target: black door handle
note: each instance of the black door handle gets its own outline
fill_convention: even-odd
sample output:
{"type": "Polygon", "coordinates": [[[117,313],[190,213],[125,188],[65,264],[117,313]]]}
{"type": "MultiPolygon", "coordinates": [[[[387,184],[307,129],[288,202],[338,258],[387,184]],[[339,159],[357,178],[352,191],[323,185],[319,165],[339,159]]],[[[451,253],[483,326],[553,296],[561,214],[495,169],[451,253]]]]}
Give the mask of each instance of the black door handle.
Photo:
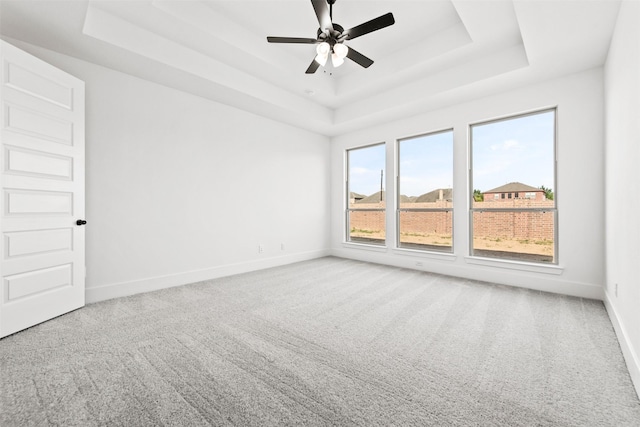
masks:
{"type": "Polygon", "coordinates": [[[76,222],[76,225],[81,226],[86,224],[88,222],[85,220],[78,219],[76,222]]]}

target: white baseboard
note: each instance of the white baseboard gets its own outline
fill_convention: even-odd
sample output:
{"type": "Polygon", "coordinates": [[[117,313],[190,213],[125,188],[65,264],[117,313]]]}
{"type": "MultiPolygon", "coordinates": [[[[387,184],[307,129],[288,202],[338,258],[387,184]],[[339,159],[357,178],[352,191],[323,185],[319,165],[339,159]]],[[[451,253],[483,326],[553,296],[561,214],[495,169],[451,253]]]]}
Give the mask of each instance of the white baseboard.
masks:
{"type": "Polygon", "coordinates": [[[570,281],[557,274],[547,274],[525,270],[519,271],[512,268],[501,268],[489,265],[471,265],[464,261],[462,257],[454,257],[446,262],[436,259],[431,259],[426,255],[421,257],[420,261],[421,265],[416,267],[416,256],[407,256],[390,251],[376,252],[355,248],[333,248],[331,254],[338,257],[425,271],[456,277],[458,277],[547,292],[590,299],[604,300],[604,288],[599,285],[570,281]]]}
{"type": "Polygon", "coordinates": [[[605,292],[604,304],[618,339],[624,358],[638,397],[640,397],[640,358],[638,354],[631,344],[623,322],[621,322],[617,312],[607,292],[605,292]]]}
{"type": "Polygon", "coordinates": [[[314,259],[330,255],[330,250],[317,250],[278,257],[274,257],[234,264],[225,265],[204,269],[179,273],[170,275],[149,278],[94,287],[87,287],[85,295],[86,303],[93,303],[110,299],[177,286],[238,274],[314,259]]]}

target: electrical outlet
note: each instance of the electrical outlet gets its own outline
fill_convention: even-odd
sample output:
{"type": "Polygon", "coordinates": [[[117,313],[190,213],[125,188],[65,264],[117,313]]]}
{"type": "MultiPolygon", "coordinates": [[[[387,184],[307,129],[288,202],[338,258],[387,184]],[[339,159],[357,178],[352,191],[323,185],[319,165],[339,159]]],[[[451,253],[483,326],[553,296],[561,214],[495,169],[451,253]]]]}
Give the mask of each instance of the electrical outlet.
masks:
{"type": "Polygon", "coordinates": [[[423,267],[423,262],[419,261],[418,260],[415,264],[415,266],[419,267],[423,267]]]}
{"type": "Polygon", "coordinates": [[[264,247],[263,249],[263,245],[259,244],[258,247],[258,251],[259,253],[263,253],[264,247]]]}
{"type": "Polygon", "coordinates": [[[281,250],[284,251],[285,249],[285,244],[283,243],[281,243],[281,250]]]}

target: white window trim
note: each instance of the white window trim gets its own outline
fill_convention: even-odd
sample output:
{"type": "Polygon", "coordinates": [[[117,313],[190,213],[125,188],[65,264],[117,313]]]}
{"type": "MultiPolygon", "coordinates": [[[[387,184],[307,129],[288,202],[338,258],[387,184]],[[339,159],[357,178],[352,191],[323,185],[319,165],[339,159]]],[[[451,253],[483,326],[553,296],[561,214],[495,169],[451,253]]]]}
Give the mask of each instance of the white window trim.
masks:
{"type": "MultiPolygon", "coordinates": [[[[386,148],[386,142],[379,142],[377,143],[369,144],[345,149],[344,154],[344,180],[346,193],[345,195],[346,207],[344,210],[345,215],[343,220],[344,222],[344,226],[343,247],[349,247],[372,248],[387,250],[386,241],[387,235],[386,231],[387,227],[386,220],[386,215],[388,207],[385,199],[385,207],[379,210],[385,213],[385,242],[379,245],[375,244],[359,243],[348,240],[350,237],[350,231],[349,212],[353,211],[357,211],[357,209],[349,209],[350,194],[351,190],[349,180],[349,152],[353,150],[365,149],[381,145],[386,148]]],[[[387,156],[385,151],[385,163],[387,156]]],[[[369,210],[374,211],[377,209],[366,209],[369,210]]]]}
{"type": "Polygon", "coordinates": [[[495,258],[489,258],[473,256],[465,256],[464,258],[466,263],[476,265],[505,269],[524,271],[557,275],[562,275],[565,268],[554,264],[545,265],[547,264],[532,263],[495,258]]]}
{"type": "MultiPolygon", "coordinates": [[[[514,119],[531,115],[539,114],[550,111],[554,111],[554,181],[556,189],[554,193],[554,204],[553,209],[548,209],[554,212],[554,262],[549,264],[517,261],[501,258],[490,258],[474,256],[470,254],[465,256],[465,260],[471,260],[470,264],[491,265],[495,261],[497,267],[514,268],[509,266],[523,266],[518,270],[546,272],[560,269],[559,273],[552,274],[561,274],[563,270],[559,265],[559,234],[558,230],[559,224],[558,218],[559,212],[557,198],[557,185],[558,179],[557,175],[558,159],[558,106],[536,109],[536,110],[468,124],[467,126],[469,138],[468,153],[469,158],[468,175],[471,190],[473,187],[473,161],[472,130],[473,126],[514,119]],[[483,262],[475,262],[472,260],[479,260],[483,262]],[[499,265],[497,264],[505,264],[506,266],[499,265]]],[[[472,202],[470,202],[469,209],[469,221],[468,225],[469,237],[469,250],[473,253],[473,221],[472,217],[474,210],[472,202]]],[[[505,197],[505,192],[500,195],[505,197]]],[[[471,196],[473,201],[473,192],[471,196]]]]}
{"type": "Polygon", "coordinates": [[[385,245],[373,245],[364,243],[348,242],[344,241],[341,245],[345,248],[352,249],[358,249],[371,251],[378,252],[388,252],[388,247],[385,245]]]}
{"type": "MultiPolygon", "coordinates": [[[[414,135],[396,139],[395,148],[395,184],[396,200],[395,217],[396,239],[394,251],[401,251],[397,253],[414,253],[422,255],[434,254],[434,259],[439,259],[448,260],[452,255],[456,259],[453,237],[455,232],[455,222],[453,221],[454,209],[454,205],[450,208],[425,209],[417,208],[400,208],[400,164],[400,145],[402,141],[422,137],[450,132],[452,137],[452,148],[455,148],[455,141],[454,128],[452,127],[421,134],[414,135]],[[410,211],[439,212],[443,211],[447,212],[451,212],[452,218],[452,239],[451,246],[446,249],[441,250],[419,249],[410,249],[401,247],[402,243],[400,242],[401,234],[400,211],[410,211]],[[439,255],[446,255],[440,259],[439,255]]],[[[455,181],[455,158],[452,158],[452,168],[453,178],[455,181]]]]}
{"type": "Polygon", "coordinates": [[[393,252],[400,255],[415,257],[420,258],[425,258],[437,260],[441,261],[454,262],[458,259],[458,256],[453,253],[447,252],[440,252],[421,250],[415,250],[403,248],[394,248],[393,252]]]}

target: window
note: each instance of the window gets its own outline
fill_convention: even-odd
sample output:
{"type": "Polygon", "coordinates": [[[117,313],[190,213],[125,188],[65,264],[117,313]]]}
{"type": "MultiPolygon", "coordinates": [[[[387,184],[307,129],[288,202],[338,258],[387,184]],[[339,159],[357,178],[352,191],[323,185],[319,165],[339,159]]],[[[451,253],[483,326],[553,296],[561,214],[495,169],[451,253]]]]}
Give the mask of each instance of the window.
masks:
{"type": "Polygon", "coordinates": [[[449,130],[398,140],[398,179],[397,242],[399,248],[452,252],[453,222],[453,131],[449,130]]]}
{"type": "Polygon", "coordinates": [[[347,150],[347,181],[346,185],[347,193],[346,228],[346,241],[358,243],[384,245],[386,236],[385,229],[385,210],[386,200],[384,188],[385,166],[385,144],[379,144],[355,149],[347,150]]]}
{"type": "Polygon", "coordinates": [[[557,212],[554,194],[556,170],[555,145],[556,109],[471,125],[471,187],[487,193],[501,192],[502,198],[498,200],[471,201],[471,255],[541,263],[557,263],[557,212]],[[515,193],[517,198],[511,198],[511,193],[515,193]],[[508,199],[503,198],[505,193],[509,195],[508,199]],[[524,192],[524,198],[517,197],[524,192]]]}

